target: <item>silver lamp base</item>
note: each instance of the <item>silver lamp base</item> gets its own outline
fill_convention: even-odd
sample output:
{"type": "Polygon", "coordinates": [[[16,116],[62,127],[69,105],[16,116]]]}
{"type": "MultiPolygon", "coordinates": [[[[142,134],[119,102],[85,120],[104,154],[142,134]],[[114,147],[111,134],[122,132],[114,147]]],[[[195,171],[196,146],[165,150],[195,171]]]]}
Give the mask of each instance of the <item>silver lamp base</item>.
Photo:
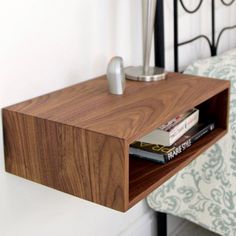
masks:
{"type": "Polygon", "coordinates": [[[134,80],[144,82],[149,82],[162,80],[166,78],[166,73],[164,70],[164,69],[156,67],[149,67],[149,69],[148,73],[144,73],[143,66],[133,67],[135,66],[131,66],[126,68],[125,69],[125,74],[126,78],[130,80],[134,80]]]}

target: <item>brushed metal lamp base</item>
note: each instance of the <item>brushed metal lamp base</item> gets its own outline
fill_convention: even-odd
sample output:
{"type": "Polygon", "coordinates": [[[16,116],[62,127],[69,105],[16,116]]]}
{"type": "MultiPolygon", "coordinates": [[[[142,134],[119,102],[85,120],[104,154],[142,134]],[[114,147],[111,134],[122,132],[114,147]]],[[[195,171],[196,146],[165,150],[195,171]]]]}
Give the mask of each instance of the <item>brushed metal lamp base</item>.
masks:
{"type": "Polygon", "coordinates": [[[135,66],[132,66],[125,68],[125,74],[126,78],[130,80],[134,80],[144,82],[149,82],[162,80],[166,78],[166,73],[164,69],[163,68],[153,67],[149,67],[148,71],[149,72],[145,73],[144,72],[143,66],[133,67],[135,66]]]}

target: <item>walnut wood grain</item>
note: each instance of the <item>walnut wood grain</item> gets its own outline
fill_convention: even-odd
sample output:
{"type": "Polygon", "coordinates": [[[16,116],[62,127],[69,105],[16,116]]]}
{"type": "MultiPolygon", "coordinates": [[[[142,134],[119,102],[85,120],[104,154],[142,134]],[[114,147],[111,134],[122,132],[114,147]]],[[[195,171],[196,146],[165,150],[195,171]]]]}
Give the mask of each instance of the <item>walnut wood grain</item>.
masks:
{"type": "Polygon", "coordinates": [[[225,81],[173,73],[168,75],[167,79],[159,82],[143,83],[128,80],[125,95],[121,96],[111,95],[108,92],[107,82],[105,77],[103,77],[78,84],[68,88],[61,90],[9,107],[10,110],[52,121],[105,134],[116,137],[125,139],[130,143],[143,136],[180,113],[184,112],[190,107],[194,107],[225,89],[229,86],[229,82],[225,81]]]}
{"type": "Polygon", "coordinates": [[[3,109],[4,143],[6,170],[11,173],[50,187],[120,211],[125,211],[189,163],[219,138],[226,133],[228,121],[229,81],[219,80],[173,73],[169,73],[166,80],[157,82],[143,83],[128,80],[124,96],[109,95],[106,77],[102,77],[88,81],[29,100],[3,109]],[[217,128],[213,133],[201,140],[178,158],[166,165],[162,166],[141,160],[129,160],[129,144],[148,133],[174,117],[196,106],[200,109],[201,117],[216,120],[217,128]]]}
{"type": "Polygon", "coordinates": [[[33,181],[56,189],[79,197],[111,208],[122,211],[127,208],[128,201],[127,188],[128,170],[124,170],[128,166],[125,162],[127,159],[124,155],[129,152],[125,149],[123,140],[80,129],[54,122],[33,117],[10,111],[4,110],[3,114],[6,170],[11,173],[33,181]]]}

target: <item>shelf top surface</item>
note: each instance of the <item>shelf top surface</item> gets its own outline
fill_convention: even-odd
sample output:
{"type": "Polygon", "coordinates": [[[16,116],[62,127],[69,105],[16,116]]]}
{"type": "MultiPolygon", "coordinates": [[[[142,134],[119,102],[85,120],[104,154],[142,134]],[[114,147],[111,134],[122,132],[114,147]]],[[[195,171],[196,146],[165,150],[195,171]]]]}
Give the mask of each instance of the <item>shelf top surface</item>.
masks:
{"type": "Polygon", "coordinates": [[[141,137],[177,115],[203,102],[211,97],[228,88],[231,84],[227,81],[174,73],[169,73],[166,80],[144,83],[146,82],[126,81],[126,87],[125,94],[121,96],[109,94],[107,81],[105,76],[90,80],[38,97],[10,106],[4,109],[48,120],[112,136],[127,140],[130,143],[141,137]]]}

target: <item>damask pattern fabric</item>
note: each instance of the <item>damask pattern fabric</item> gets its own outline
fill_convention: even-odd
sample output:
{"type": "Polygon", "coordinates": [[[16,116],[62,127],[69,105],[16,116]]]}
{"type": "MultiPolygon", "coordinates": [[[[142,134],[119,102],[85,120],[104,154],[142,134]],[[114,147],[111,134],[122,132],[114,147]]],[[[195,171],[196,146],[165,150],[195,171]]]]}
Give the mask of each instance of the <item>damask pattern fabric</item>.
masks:
{"type": "Polygon", "coordinates": [[[150,207],[160,212],[164,212],[184,218],[200,225],[208,229],[221,235],[230,236],[236,236],[236,50],[232,50],[220,56],[198,61],[188,67],[185,73],[229,80],[231,81],[230,116],[230,124],[229,133],[223,138],[185,168],[156,190],[147,197],[147,201],[150,207]]]}

